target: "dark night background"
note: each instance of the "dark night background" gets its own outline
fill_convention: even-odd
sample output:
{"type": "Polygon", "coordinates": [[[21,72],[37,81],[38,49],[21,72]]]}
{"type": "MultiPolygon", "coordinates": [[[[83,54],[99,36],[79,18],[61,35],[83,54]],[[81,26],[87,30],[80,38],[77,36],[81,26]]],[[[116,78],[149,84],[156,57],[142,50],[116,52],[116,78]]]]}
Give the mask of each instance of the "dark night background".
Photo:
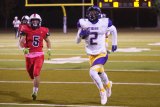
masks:
{"type": "MultiPolygon", "coordinates": [[[[18,16],[20,20],[22,16],[25,15],[29,15],[29,16],[33,13],[37,13],[41,16],[43,21],[42,24],[43,25],[50,28],[62,28],[63,26],[63,15],[62,8],[60,7],[25,7],[25,0],[0,0],[0,28],[12,28],[12,22],[15,16],[18,16]]],[[[118,8],[118,9],[113,8],[115,9],[102,9],[102,12],[107,14],[107,18],[108,17],[112,20],[114,25],[119,28],[125,28],[144,27],[156,27],[157,25],[157,16],[156,12],[154,8],[118,8]]],[[[82,17],[82,7],[64,7],[66,8],[67,16],[67,24],[68,28],[76,28],[76,24],[78,20],[78,19],[82,17]]],[[[46,3],[50,3],[56,0],[32,0],[32,2],[35,2],[42,3],[45,1],[46,3]]],[[[68,1],[73,1],[72,3],[78,0],[70,0],[68,1]]],[[[85,11],[87,8],[88,7],[85,7],[85,11]]]]}

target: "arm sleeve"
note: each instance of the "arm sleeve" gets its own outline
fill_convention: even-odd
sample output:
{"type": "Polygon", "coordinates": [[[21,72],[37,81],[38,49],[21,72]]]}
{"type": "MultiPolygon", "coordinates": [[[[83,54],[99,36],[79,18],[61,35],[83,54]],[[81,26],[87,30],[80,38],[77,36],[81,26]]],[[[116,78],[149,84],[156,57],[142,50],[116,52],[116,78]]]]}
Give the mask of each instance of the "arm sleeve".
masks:
{"type": "Polygon", "coordinates": [[[49,31],[46,35],[46,36],[50,36],[50,32],[49,31]]]}
{"type": "Polygon", "coordinates": [[[117,30],[115,26],[113,25],[109,27],[109,30],[112,36],[112,45],[117,45],[117,30]]]}
{"type": "Polygon", "coordinates": [[[25,36],[26,34],[26,30],[24,26],[21,26],[19,29],[19,33],[21,36],[25,36]]]}
{"type": "Polygon", "coordinates": [[[81,42],[81,37],[79,35],[81,31],[81,28],[79,28],[77,34],[76,38],[76,42],[77,44],[81,42]]]}
{"type": "Polygon", "coordinates": [[[22,36],[25,36],[26,34],[26,33],[22,31],[21,30],[19,34],[22,36]]]}
{"type": "Polygon", "coordinates": [[[48,38],[46,37],[50,36],[50,32],[48,28],[46,27],[42,27],[43,32],[45,33],[44,38],[48,38]]]}
{"type": "Polygon", "coordinates": [[[50,32],[48,28],[47,29],[46,36],[50,36],[50,32]]]}

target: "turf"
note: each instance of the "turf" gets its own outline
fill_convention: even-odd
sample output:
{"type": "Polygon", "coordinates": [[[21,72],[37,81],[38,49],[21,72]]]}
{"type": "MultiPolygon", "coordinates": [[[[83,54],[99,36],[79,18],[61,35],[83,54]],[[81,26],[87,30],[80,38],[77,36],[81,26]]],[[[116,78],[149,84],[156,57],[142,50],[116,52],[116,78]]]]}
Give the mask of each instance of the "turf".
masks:
{"type": "MultiPolygon", "coordinates": [[[[17,46],[17,39],[14,39],[14,35],[13,31],[8,33],[0,33],[0,99],[0,107],[31,107],[35,105],[17,105],[13,104],[9,105],[9,103],[28,104],[51,104],[54,106],[59,105],[64,106],[71,105],[76,106],[80,105],[83,106],[87,105],[94,106],[101,106],[97,87],[93,84],[88,72],[89,68],[88,62],[78,63],[52,64],[44,63],[41,74],[41,82],[39,90],[38,97],[36,101],[32,101],[31,97],[32,89],[32,84],[30,79],[25,69],[25,62],[22,50],[19,50],[17,46]],[[66,83],[63,82],[88,82],[90,82],[86,84],[66,83]],[[44,82],[61,82],[63,83],[42,83],[44,82]],[[19,83],[9,83],[11,82],[21,82],[19,83]],[[26,83],[20,83],[22,82],[28,82],[26,83]]],[[[113,86],[112,95],[108,100],[107,106],[116,106],[151,107],[156,107],[160,106],[160,101],[159,103],[160,95],[160,77],[159,79],[160,71],[160,46],[149,45],[147,44],[154,43],[158,43],[160,39],[160,30],[148,29],[141,29],[136,30],[118,30],[118,48],[128,48],[132,47],[141,48],[146,48],[150,49],[149,51],[137,52],[118,52],[109,54],[109,59],[105,66],[105,71],[113,82],[113,86]]],[[[75,39],[76,31],[70,32],[66,34],[60,33],[62,32],[51,32],[52,48],[52,58],[66,58],[80,56],[87,59],[84,49],[84,41],[79,45],[75,44],[75,39]]],[[[44,50],[46,53],[46,46],[44,46],[44,50]]],[[[45,58],[47,61],[47,56],[45,52],[45,58]]],[[[109,37],[109,41],[111,41],[111,37],[109,37]]],[[[52,106],[50,105],[44,105],[47,106],[52,106]]]]}

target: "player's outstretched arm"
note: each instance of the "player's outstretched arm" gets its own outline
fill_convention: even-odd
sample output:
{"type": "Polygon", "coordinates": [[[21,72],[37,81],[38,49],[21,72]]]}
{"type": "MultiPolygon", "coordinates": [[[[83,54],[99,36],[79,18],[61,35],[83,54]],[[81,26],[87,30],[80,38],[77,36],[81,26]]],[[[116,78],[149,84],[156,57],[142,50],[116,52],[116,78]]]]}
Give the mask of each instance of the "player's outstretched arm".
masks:
{"type": "Polygon", "coordinates": [[[48,50],[47,49],[48,60],[52,59],[51,58],[51,43],[48,35],[45,39],[47,48],[48,50]]]}
{"type": "Polygon", "coordinates": [[[117,30],[115,26],[113,24],[109,29],[112,35],[112,52],[116,51],[117,49],[117,30]]]}
{"type": "Polygon", "coordinates": [[[81,40],[80,33],[82,29],[80,28],[79,27],[76,38],[76,42],[77,44],[81,42],[81,40]]]}
{"type": "MultiPolygon", "coordinates": [[[[25,40],[26,36],[23,35],[23,37],[22,35],[19,41],[19,44],[21,48],[25,48],[24,43],[25,45],[25,40]]],[[[20,32],[20,34],[21,34],[21,33],[20,32]]]]}
{"type": "Polygon", "coordinates": [[[24,54],[29,54],[29,48],[27,48],[23,45],[25,45],[25,42],[26,36],[23,35],[20,39],[19,41],[20,43],[19,44],[21,48],[22,49],[24,54]]]}

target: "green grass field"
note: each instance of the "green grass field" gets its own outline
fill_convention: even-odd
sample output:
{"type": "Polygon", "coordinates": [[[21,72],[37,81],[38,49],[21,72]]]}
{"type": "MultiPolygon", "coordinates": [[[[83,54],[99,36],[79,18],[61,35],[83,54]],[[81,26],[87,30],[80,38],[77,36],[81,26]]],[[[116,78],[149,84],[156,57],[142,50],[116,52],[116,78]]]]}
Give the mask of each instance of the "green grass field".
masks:
{"type": "MultiPolygon", "coordinates": [[[[32,89],[32,82],[29,77],[25,69],[25,62],[22,50],[17,47],[17,39],[14,39],[14,33],[0,33],[0,107],[30,107],[41,106],[47,107],[51,106],[72,107],[96,107],[100,106],[100,100],[98,91],[97,87],[93,84],[91,79],[89,75],[89,65],[87,61],[80,63],[72,63],[56,64],[44,63],[43,68],[41,74],[41,83],[39,89],[38,97],[36,101],[32,101],[31,97],[32,89]]],[[[122,29],[118,31],[118,47],[119,51],[117,52],[109,54],[109,59],[105,66],[105,71],[108,75],[109,79],[113,81],[112,96],[108,99],[108,103],[104,106],[122,106],[145,107],[160,107],[160,102],[160,30],[148,29],[126,30],[122,29]],[[127,49],[127,48],[133,51],[136,49],[142,49],[142,52],[123,52],[119,50],[127,49]],[[159,45],[148,45],[151,44],[155,44],[155,43],[159,44],[159,45]]],[[[52,50],[52,59],[61,58],[69,58],[76,57],[87,58],[84,48],[84,42],[78,45],[75,43],[75,39],[76,31],[72,30],[74,31],[64,34],[61,32],[51,32],[52,50]]],[[[47,60],[47,56],[45,52],[45,60],[47,60]]],[[[46,53],[46,46],[44,46],[44,50],[46,53]]],[[[111,35],[109,38],[111,43],[111,35]]]]}

